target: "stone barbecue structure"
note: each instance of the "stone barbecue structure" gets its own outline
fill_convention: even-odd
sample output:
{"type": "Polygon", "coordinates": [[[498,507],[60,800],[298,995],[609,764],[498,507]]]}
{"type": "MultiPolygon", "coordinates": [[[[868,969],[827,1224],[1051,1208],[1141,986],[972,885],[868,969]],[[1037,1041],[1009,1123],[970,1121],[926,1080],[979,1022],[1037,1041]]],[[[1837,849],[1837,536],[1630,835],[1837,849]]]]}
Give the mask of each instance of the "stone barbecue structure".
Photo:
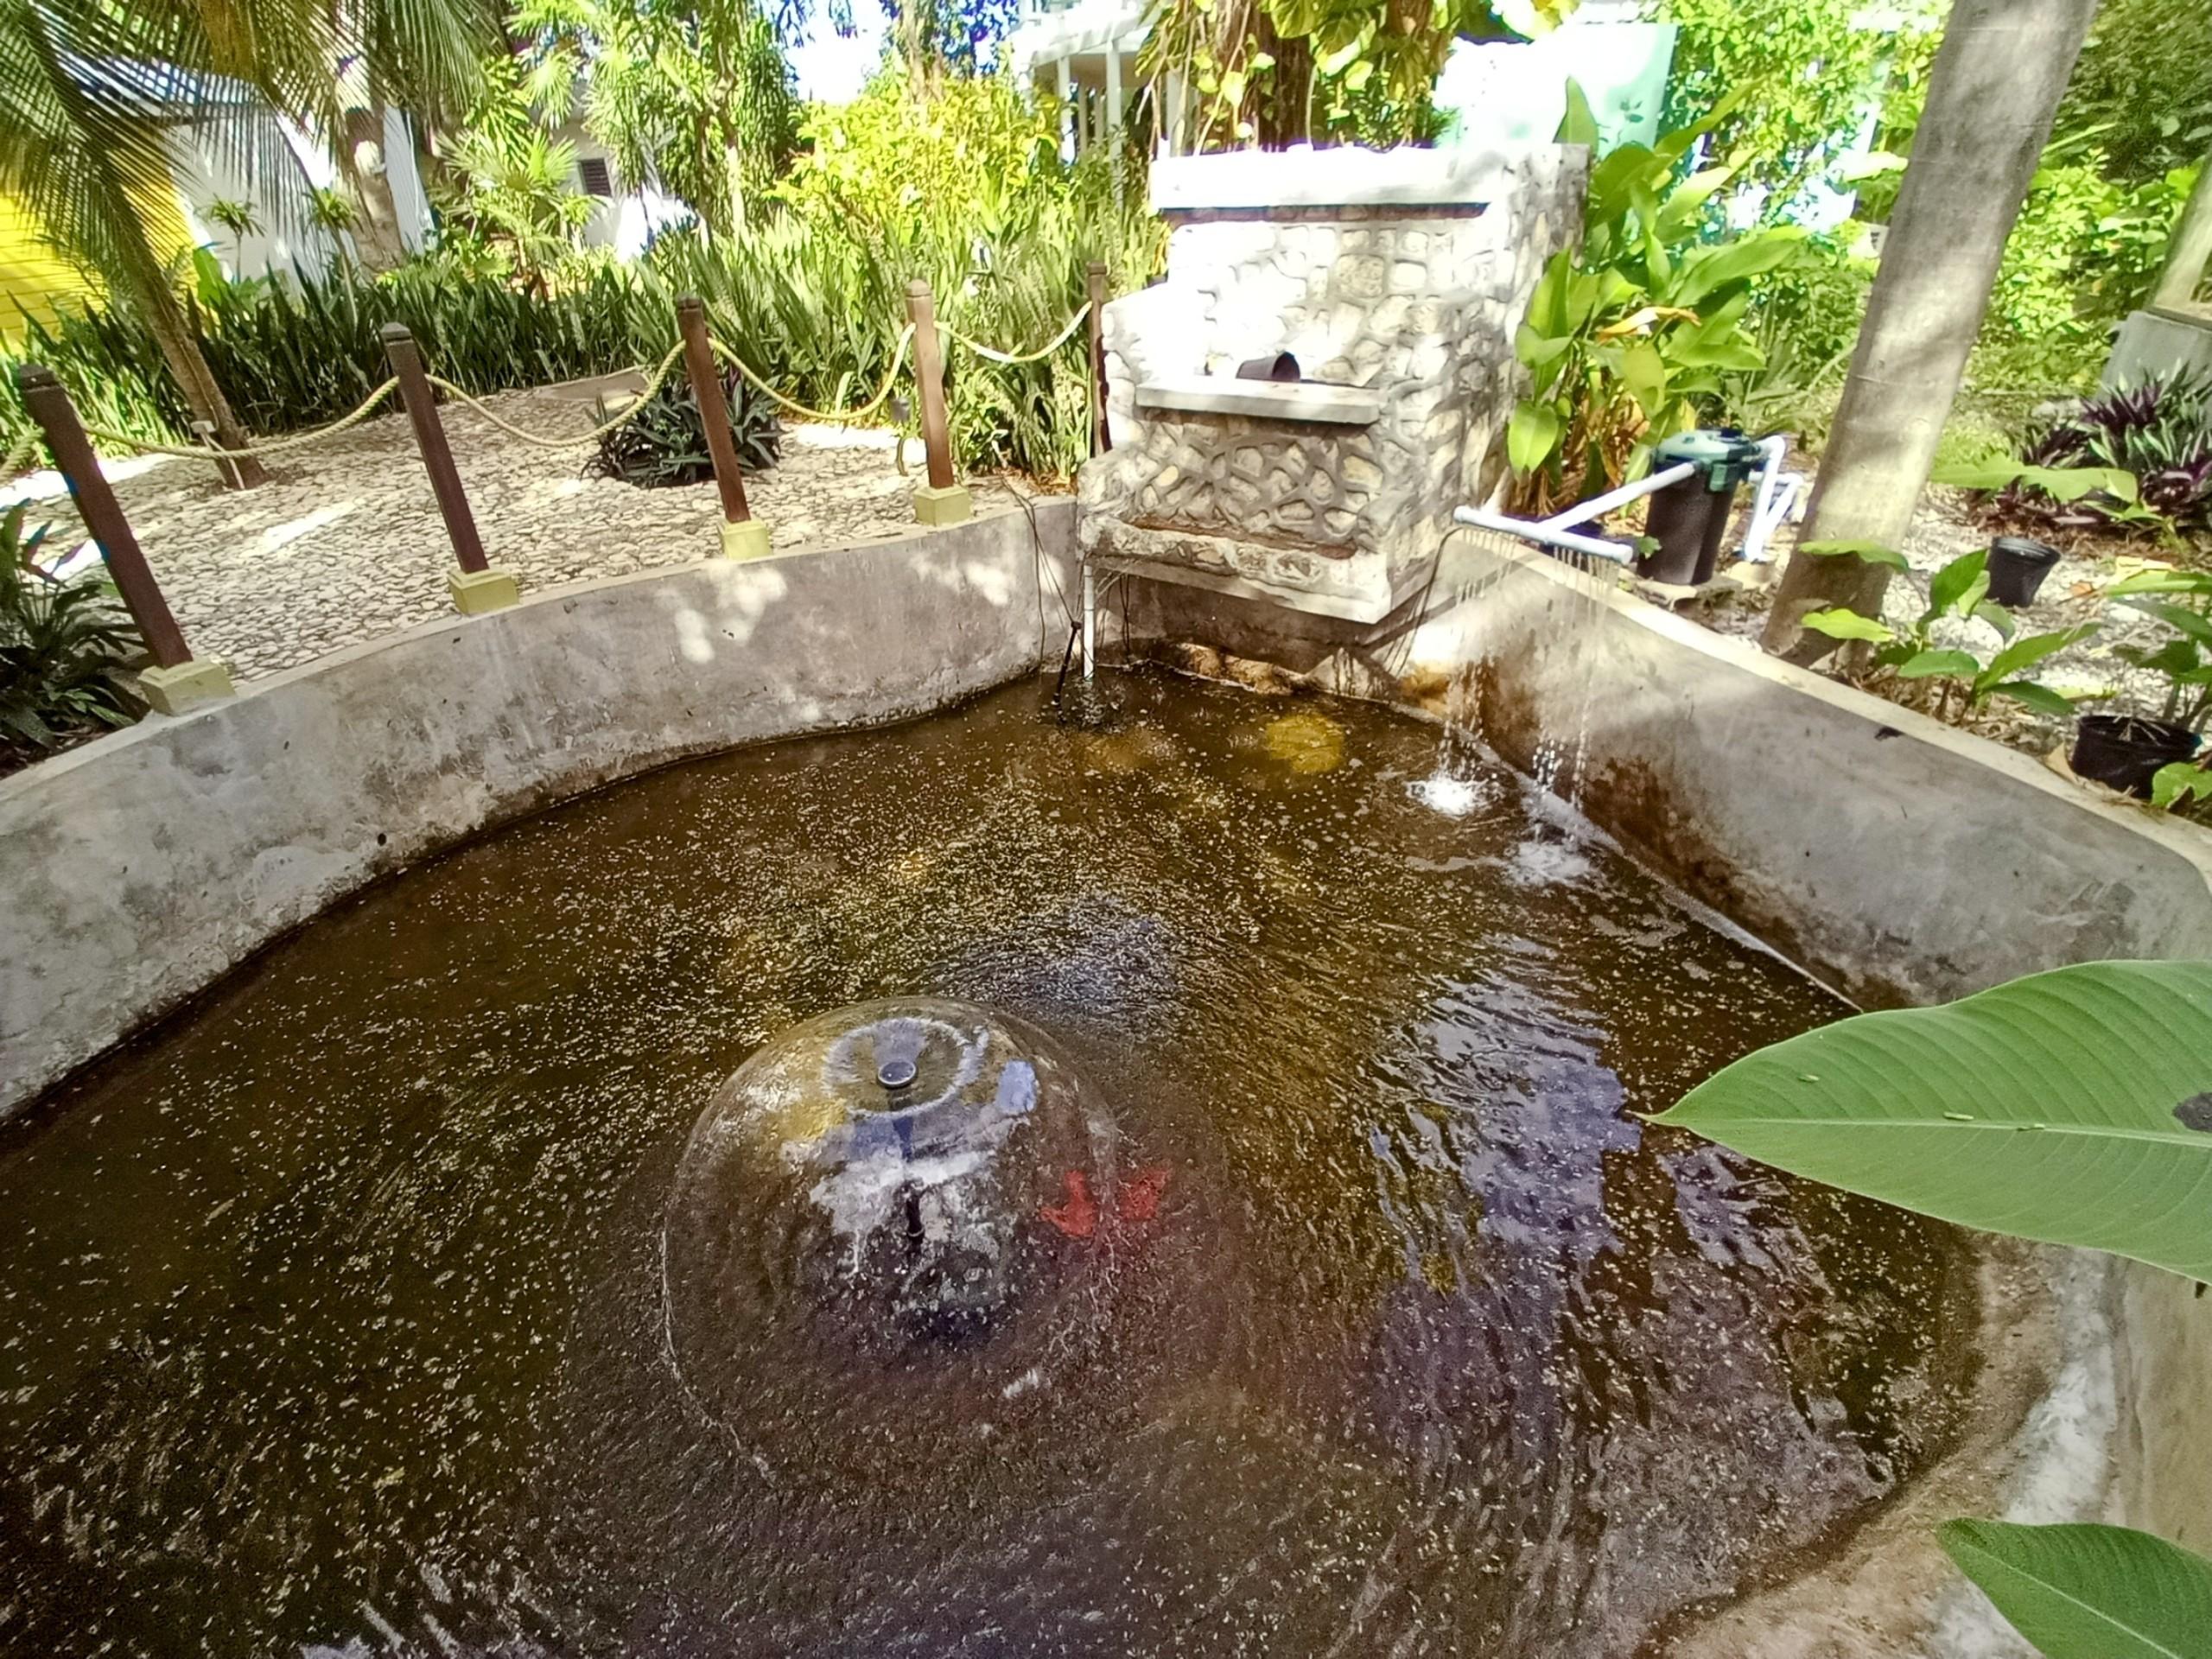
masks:
{"type": "Polygon", "coordinates": [[[1153,168],[1153,203],[1173,227],[1166,281],[1108,305],[1103,320],[1112,451],[1086,464],[1080,477],[1084,553],[1103,569],[1276,601],[1301,610],[1368,623],[1390,613],[1427,580],[1458,504],[1489,500],[1503,483],[1504,428],[1522,386],[1512,335],[1547,257],[1577,238],[1588,153],[1578,146],[1251,152],[1159,161],[1153,168]],[[1239,364],[1289,352],[1306,378],[1294,384],[1236,378],[1239,364]]]}

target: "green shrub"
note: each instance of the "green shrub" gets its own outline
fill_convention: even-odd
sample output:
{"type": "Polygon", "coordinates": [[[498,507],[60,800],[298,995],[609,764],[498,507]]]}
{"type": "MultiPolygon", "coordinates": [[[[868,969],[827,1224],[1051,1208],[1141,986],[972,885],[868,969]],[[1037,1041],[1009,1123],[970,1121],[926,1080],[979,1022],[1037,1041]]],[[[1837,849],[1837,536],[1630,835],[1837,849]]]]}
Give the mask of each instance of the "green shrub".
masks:
{"type": "Polygon", "coordinates": [[[95,731],[131,724],[144,710],[123,677],[143,651],[137,633],[103,577],[54,578],[31,562],[45,531],[23,532],[26,507],[19,504],[0,519],[0,771],[10,770],[95,731]]]}
{"type": "MultiPolygon", "coordinates": [[[[646,397],[630,422],[603,436],[587,471],[647,488],[708,482],[714,475],[704,418],[690,381],[678,371],[672,373],[646,397]]],[[[721,376],[728,422],[741,470],[753,473],[774,466],[779,457],[782,430],[773,402],[747,386],[734,368],[721,376]]],[[[602,399],[597,416],[603,423],[614,410],[602,399]]]]}
{"type": "MultiPolygon", "coordinates": [[[[847,410],[865,403],[885,380],[906,319],[906,284],[918,276],[932,284],[939,322],[986,345],[1021,354],[1055,339],[1084,301],[1087,264],[1105,261],[1122,290],[1155,275],[1164,242],[1138,176],[1116,177],[1103,153],[1064,164],[1052,122],[1000,78],[952,82],[927,109],[915,107],[895,77],[842,109],[816,112],[807,132],[813,146],[772,200],[757,203],[742,232],[706,242],[696,231],[666,232],[633,264],[588,251],[564,257],[519,285],[509,256],[467,235],[374,280],[347,270],[270,283],[200,283],[188,308],[212,369],[249,429],[274,435],[324,423],[350,411],[389,374],[379,331],[397,321],[414,332],[430,369],[478,395],[657,364],[675,340],[674,301],[688,292],[704,298],[712,330],[783,393],[818,409],[847,410]]],[[[1080,329],[1041,362],[1005,365],[949,344],[945,368],[951,432],[961,466],[1065,478],[1088,454],[1091,393],[1084,337],[1080,329]]],[[[19,356],[50,361],[90,422],[139,437],[178,439],[188,423],[149,340],[114,312],[98,311],[35,334],[19,356]]],[[[12,445],[29,429],[11,384],[0,392],[0,434],[12,445]]],[[[912,389],[910,362],[893,387],[904,406],[912,389]]]]}
{"type": "MultiPolygon", "coordinates": [[[[1744,321],[1761,280],[1799,259],[1804,238],[1792,229],[1758,230],[1727,240],[1707,241],[1702,231],[1705,206],[1732,175],[1726,168],[1680,175],[1704,129],[1694,127],[1610,149],[1591,169],[1581,245],[1551,256],[1516,333],[1516,354],[1531,376],[1530,393],[1517,404],[1506,431],[1516,510],[1544,515],[1639,474],[1657,442],[1695,425],[1723,397],[1724,376],[1758,370],[1765,361],[1744,321]]],[[[1562,140],[1590,143],[1596,127],[1581,92],[1571,83],[1562,140]]]]}
{"type": "Polygon", "coordinates": [[[1755,290],[1745,326],[1764,361],[1758,367],[1724,376],[1718,404],[1726,417],[1750,431],[1790,431],[1815,448],[1824,442],[1848,369],[1872,288],[1875,263],[1847,251],[1856,228],[1847,225],[1836,233],[1807,238],[1797,258],[1766,276],[1755,290]]]}

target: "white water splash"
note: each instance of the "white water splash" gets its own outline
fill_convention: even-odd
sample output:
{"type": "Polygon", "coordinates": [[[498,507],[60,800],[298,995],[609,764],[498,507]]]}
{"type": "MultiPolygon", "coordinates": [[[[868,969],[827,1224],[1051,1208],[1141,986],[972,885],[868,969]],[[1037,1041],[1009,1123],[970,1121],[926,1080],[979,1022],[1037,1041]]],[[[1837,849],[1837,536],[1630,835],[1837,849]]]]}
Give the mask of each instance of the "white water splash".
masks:
{"type": "Polygon", "coordinates": [[[1434,774],[1408,784],[1408,793],[1418,802],[1441,815],[1460,819],[1496,801],[1497,791],[1495,785],[1474,777],[1457,775],[1441,765],[1434,774]]]}

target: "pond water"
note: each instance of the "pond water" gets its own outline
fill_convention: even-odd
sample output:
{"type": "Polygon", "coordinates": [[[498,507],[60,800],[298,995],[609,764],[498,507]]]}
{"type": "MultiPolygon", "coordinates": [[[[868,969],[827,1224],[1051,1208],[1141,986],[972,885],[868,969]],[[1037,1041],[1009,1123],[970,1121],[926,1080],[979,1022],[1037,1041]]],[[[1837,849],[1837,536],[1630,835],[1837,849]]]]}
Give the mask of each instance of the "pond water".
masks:
{"type": "Polygon", "coordinates": [[[659,773],[530,821],[379,887],[266,955],[197,1007],[0,1132],[0,1651],[29,1654],[1478,1655],[1526,1659],[1651,1652],[1675,1623],[1825,1550],[1946,1444],[1971,1363],[1972,1260],[1950,1231],[1638,1123],[1732,1057],[1843,1012],[1783,963],[1708,927],[1499,770],[1464,775],[1447,813],[1431,806],[1437,731],[1373,709],[1129,677],[1112,730],[1056,726],[1040,682],[906,728],[777,745],[659,773]],[[1020,1250],[975,1317],[834,1332],[821,1321],[847,1264],[803,1218],[829,1187],[680,1180],[694,1128],[734,1069],[781,1032],[848,1003],[949,996],[1002,1014],[1075,1105],[988,1120],[1022,1197],[1000,1220],[1020,1250]],[[742,1315],[687,1297],[714,1252],[733,1253],[742,1315]],[[1109,1146],[1118,1179],[1093,1191],[1075,1166],[1109,1146]]]}

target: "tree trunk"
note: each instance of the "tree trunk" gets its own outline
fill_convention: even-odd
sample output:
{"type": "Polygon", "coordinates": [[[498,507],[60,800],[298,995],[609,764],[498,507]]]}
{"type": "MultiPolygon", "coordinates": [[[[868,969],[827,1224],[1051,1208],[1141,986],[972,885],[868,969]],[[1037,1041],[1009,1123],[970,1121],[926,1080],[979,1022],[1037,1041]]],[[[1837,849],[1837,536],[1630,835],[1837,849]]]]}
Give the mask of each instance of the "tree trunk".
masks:
{"type": "MultiPolygon", "coordinates": [[[[1864,540],[1901,548],[1986,308],[2006,240],[2028,191],[2062,95],[2094,12],[2095,0],[1954,0],[1840,406],[1801,540],[1864,540]]],[[[1795,556],[1787,567],[1763,639],[1767,649],[1802,664],[1833,651],[1837,642],[1801,628],[1807,612],[1837,606],[1878,616],[1890,569],[1853,557],[1795,556]]]]}
{"type": "MultiPolygon", "coordinates": [[[[117,272],[133,307],[156,340],[165,362],[195,418],[213,424],[216,443],[226,449],[243,448],[250,442],[192,334],[189,324],[145,235],[143,223],[119,183],[110,175],[105,181],[106,212],[122,269],[117,272]]],[[[234,480],[238,487],[251,487],[268,481],[265,468],[257,458],[246,457],[218,467],[227,483],[234,480]]]]}
{"type": "Polygon", "coordinates": [[[362,263],[372,270],[389,270],[404,261],[407,252],[385,154],[385,108],[380,99],[365,106],[349,105],[344,111],[344,130],[336,156],[340,175],[358,213],[353,236],[362,263]]]}
{"type": "Polygon", "coordinates": [[[2208,156],[2173,231],[2164,269],[2149,302],[2153,306],[2172,308],[2190,305],[2212,261],[2212,156],[2208,156]]]}

